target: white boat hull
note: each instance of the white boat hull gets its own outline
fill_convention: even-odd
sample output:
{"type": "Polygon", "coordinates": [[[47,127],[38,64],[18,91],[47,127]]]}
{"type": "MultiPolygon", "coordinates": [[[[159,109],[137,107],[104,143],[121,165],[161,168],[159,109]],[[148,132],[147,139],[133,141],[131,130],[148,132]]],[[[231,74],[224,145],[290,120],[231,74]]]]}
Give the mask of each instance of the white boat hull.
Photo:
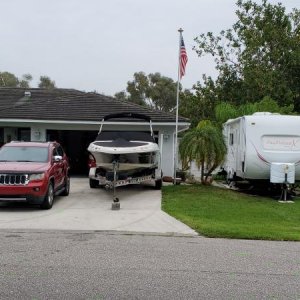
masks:
{"type": "Polygon", "coordinates": [[[158,166],[159,160],[159,150],[158,145],[154,143],[150,143],[146,146],[136,147],[130,147],[114,148],[98,146],[93,143],[91,143],[88,149],[93,155],[96,161],[96,166],[102,168],[105,170],[113,170],[113,162],[116,161],[118,162],[118,170],[121,171],[137,170],[139,169],[154,168],[158,166]]]}

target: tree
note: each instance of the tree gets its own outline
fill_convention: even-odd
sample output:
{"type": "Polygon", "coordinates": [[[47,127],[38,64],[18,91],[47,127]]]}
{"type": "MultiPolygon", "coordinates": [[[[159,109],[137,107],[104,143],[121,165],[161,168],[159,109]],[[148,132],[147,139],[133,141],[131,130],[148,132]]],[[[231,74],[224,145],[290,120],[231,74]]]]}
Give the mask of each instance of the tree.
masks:
{"type": "Polygon", "coordinates": [[[236,118],[245,115],[250,115],[256,112],[265,112],[285,114],[293,114],[293,105],[285,106],[279,106],[277,102],[269,97],[264,97],[261,101],[253,103],[248,103],[238,106],[226,102],[222,102],[216,105],[215,112],[215,119],[217,124],[221,127],[223,123],[230,119],[236,118]]]}
{"type": "Polygon", "coordinates": [[[192,162],[190,161],[195,161],[198,167],[201,168],[201,183],[208,183],[208,178],[215,169],[221,164],[224,159],[226,152],[226,147],[222,135],[221,131],[216,127],[212,125],[210,121],[205,120],[200,122],[196,128],[192,129],[185,134],[182,139],[179,146],[179,151],[183,164],[188,164],[192,162]]]}
{"type": "Polygon", "coordinates": [[[210,32],[201,35],[195,39],[197,45],[195,49],[199,57],[208,54],[213,55],[219,75],[215,82],[215,97],[219,102],[225,101],[237,104],[253,103],[268,96],[275,100],[281,106],[287,106],[293,104],[298,112],[300,112],[300,88],[299,84],[300,70],[300,10],[294,9],[289,15],[281,4],[273,5],[264,0],[259,4],[250,0],[238,0],[236,13],[238,20],[230,29],[221,31],[218,36],[210,32]]]}
{"type": "Polygon", "coordinates": [[[218,104],[215,109],[215,117],[216,121],[221,128],[222,124],[226,122],[227,120],[237,118],[238,116],[238,108],[232,104],[226,102],[222,102],[218,104]]]}
{"type": "Polygon", "coordinates": [[[137,104],[146,106],[147,104],[147,90],[149,86],[149,82],[147,76],[142,72],[137,72],[139,73],[134,73],[134,77],[133,81],[128,81],[127,84],[127,89],[126,89],[129,94],[127,98],[128,101],[132,102],[137,104]]]}
{"type": "Polygon", "coordinates": [[[5,87],[18,87],[19,85],[19,81],[17,77],[13,74],[8,72],[1,72],[0,75],[0,86],[5,87]]]}
{"type": "Polygon", "coordinates": [[[123,91],[116,93],[114,96],[117,100],[122,101],[127,101],[127,96],[125,91],[123,91]]]}
{"type": "Polygon", "coordinates": [[[163,76],[159,73],[155,73],[153,74],[149,74],[148,77],[149,86],[146,95],[147,95],[150,107],[154,109],[168,112],[172,111],[176,105],[176,101],[177,83],[173,81],[173,79],[163,76]]]}
{"type": "Polygon", "coordinates": [[[115,94],[116,98],[123,101],[126,100],[140,105],[147,106],[153,109],[158,110],[165,111],[169,112],[173,110],[176,105],[176,98],[177,84],[170,78],[163,76],[159,73],[152,73],[147,75],[142,72],[134,73],[134,78],[132,81],[128,81],[126,90],[128,92],[123,91],[115,94]]]}
{"type": "Polygon", "coordinates": [[[208,119],[213,120],[215,115],[214,109],[217,102],[215,91],[215,86],[214,82],[211,77],[207,77],[203,75],[204,85],[199,82],[193,86],[193,91],[187,90],[180,93],[179,114],[190,119],[192,128],[196,127],[200,120],[208,119]]]}
{"type": "Polygon", "coordinates": [[[55,83],[55,81],[53,81],[49,78],[51,77],[45,76],[40,76],[40,81],[38,85],[39,88],[52,89],[56,88],[55,83]]]}
{"type": "Polygon", "coordinates": [[[29,82],[30,84],[30,82],[33,78],[31,74],[25,74],[21,77],[23,78],[19,81],[19,86],[25,88],[29,88],[30,86],[29,82]]]}
{"type": "Polygon", "coordinates": [[[29,74],[24,74],[21,79],[19,79],[13,74],[9,72],[0,72],[0,87],[18,87],[29,88],[30,86],[29,84],[32,79],[32,76],[29,74]]]}

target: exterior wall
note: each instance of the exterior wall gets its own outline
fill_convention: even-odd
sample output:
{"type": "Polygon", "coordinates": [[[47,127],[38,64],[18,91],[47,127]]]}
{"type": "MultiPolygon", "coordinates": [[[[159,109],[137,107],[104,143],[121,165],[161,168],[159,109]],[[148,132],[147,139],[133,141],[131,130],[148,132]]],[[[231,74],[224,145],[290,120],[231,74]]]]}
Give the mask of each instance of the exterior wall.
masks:
{"type": "Polygon", "coordinates": [[[165,128],[161,128],[160,132],[159,130],[160,135],[160,139],[159,143],[161,151],[161,165],[164,177],[165,176],[173,176],[174,166],[174,149],[173,145],[174,141],[174,132],[169,129],[165,128]]]}
{"type": "Polygon", "coordinates": [[[31,141],[46,141],[46,129],[44,126],[44,128],[40,126],[31,126],[31,141]]]}

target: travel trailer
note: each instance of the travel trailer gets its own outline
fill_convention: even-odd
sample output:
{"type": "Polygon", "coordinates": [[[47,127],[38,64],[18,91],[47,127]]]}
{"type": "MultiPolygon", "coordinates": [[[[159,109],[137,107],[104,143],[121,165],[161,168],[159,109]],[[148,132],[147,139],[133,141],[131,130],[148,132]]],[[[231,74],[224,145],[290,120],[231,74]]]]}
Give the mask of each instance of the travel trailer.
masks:
{"type": "Polygon", "coordinates": [[[293,184],[297,181],[300,181],[300,116],[283,115],[263,112],[228,120],[223,126],[223,132],[227,149],[227,156],[223,167],[227,174],[228,181],[246,180],[254,183],[260,181],[265,181],[276,184],[293,184]]]}

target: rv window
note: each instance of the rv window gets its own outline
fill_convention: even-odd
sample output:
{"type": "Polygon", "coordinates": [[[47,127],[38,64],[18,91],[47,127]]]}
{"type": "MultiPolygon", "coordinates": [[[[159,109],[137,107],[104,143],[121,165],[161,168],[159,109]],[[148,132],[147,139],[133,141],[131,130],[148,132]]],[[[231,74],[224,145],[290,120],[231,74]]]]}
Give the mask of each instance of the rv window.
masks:
{"type": "Polygon", "coordinates": [[[233,137],[233,133],[230,133],[230,145],[233,145],[234,140],[233,137]]]}

